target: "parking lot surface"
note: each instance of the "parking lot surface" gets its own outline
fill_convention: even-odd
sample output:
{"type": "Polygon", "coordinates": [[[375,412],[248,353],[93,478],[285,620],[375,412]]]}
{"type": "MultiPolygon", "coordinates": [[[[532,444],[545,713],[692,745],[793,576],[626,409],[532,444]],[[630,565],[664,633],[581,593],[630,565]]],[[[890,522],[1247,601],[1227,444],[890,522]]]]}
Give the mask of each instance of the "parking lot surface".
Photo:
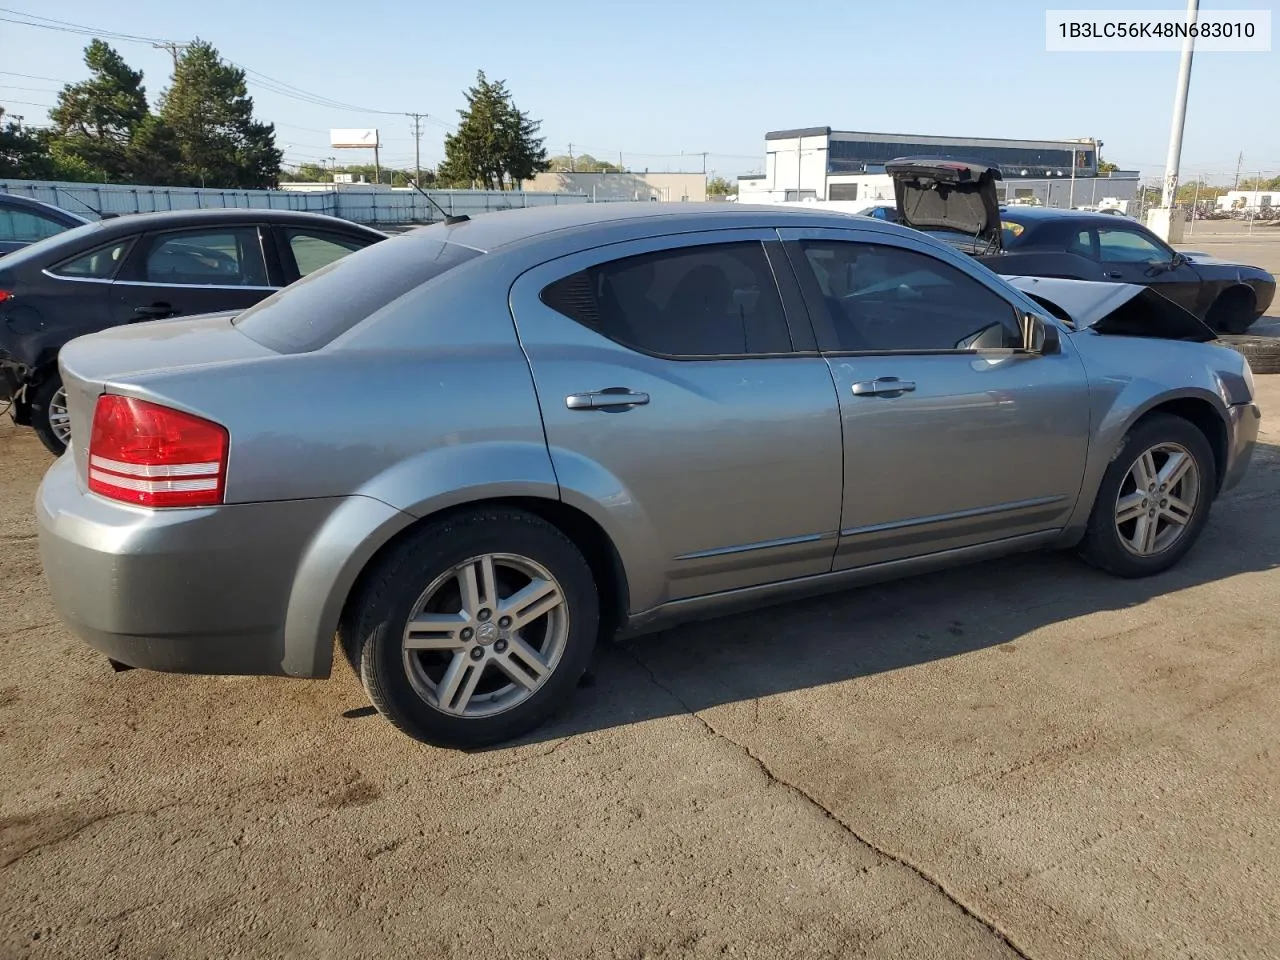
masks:
{"type": "MultiPolygon", "coordinates": [[[[43,586],[30,502],[49,457],[30,433],[0,420],[0,917],[0,957],[736,957],[1179,958],[1280,956],[1280,571],[1280,376],[1259,377],[1263,438],[1247,482],[1218,502],[1201,542],[1178,569],[1149,581],[1116,581],[1064,555],[1033,555],[782,606],[601,648],[592,677],[564,715],[524,743],[473,754],[430,749],[400,735],[375,715],[345,663],[326,682],[117,673],[57,623],[43,586]]],[[[1201,234],[1182,246],[1280,267],[1280,234],[1243,253],[1201,234]]]]}

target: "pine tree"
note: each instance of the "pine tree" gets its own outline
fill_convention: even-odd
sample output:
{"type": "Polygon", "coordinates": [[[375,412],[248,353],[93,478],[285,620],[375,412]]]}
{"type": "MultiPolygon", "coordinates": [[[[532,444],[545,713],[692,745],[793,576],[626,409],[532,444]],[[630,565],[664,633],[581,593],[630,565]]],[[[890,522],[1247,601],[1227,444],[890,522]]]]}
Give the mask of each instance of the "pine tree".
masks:
{"type": "Polygon", "coordinates": [[[103,41],[95,39],[85,48],[84,61],[91,74],[89,80],[64,86],[58,97],[58,103],[49,113],[54,128],[52,140],[56,142],[59,154],[86,167],[94,179],[130,181],[129,145],[134,132],[149,114],[141,72],[131,69],[117,51],[103,41]]]}
{"type": "Polygon", "coordinates": [[[181,154],[181,168],[188,181],[202,186],[236,188],[263,188],[277,185],[283,153],[275,145],[273,125],[253,120],[253,99],[248,95],[244,70],[223,63],[214,46],[200,39],[188,46],[176,64],[172,85],[163,93],[160,116],[175,135],[181,154]]]}
{"type": "Polygon", "coordinates": [[[477,74],[476,83],[464,93],[467,106],[458,112],[461,119],[456,132],[445,137],[445,159],[436,174],[441,181],[463,186],[480,185],[483,189],[494,190],[516,187],[523,180],[549,167],[542,139],[536,136],[541,124],[517,109],[504,81],[489,81],[482,69],[477,74]]]}

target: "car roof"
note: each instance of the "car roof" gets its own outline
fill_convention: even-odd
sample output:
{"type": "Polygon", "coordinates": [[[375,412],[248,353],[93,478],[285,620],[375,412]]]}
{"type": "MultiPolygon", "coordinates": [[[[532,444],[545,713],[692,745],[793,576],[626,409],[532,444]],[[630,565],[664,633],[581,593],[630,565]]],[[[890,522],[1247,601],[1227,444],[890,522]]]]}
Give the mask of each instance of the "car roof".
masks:
{"type": "Polygon", "coordinates": [[[487,252],[555,234],[594,230],[615,224],[648,221],[671,233],[728,228],[807,226],[855,227],[860,230],[916,234],[895,224],[863,217],[850,224],[854,214],[771,204],[729,204],[697,202],[618,201],[588,202],[548,205],[487,213],[460,223],[439,223],[410,230],[407,234],[444,240],[487,252]]]}
{"type": "Polygon", "coordinates": [[[1081,223],[1098,224],[1113,226],[1118,219],[1116,215],[1086,211],[1012,204],[1007,206],[1002,205],[999,209],[1003,218],[1014,221],[1041,222],[1070,220],[1081,223]]]}
{"type": "Polygon", "coordinates": [[[315,212],[254,208],[211,208],[196,210],[177,210],[124,214],[101,221],[104,230],[112,235],[147,230],[200,225],[205,223],[236,222],[261,222],[343,226],[360,231],[378,232],[369,227],[342,218],[315,212]]]}
{"type": "Polygon", "coordinates": [[[68,223],[84,223],[89,221],[80,215],[56,205],[33,198],[5,192],[0,192],[0,206],[7,207],[11,209],[25,209],[53,215],[56,217],[65,218],[68,223]]]}

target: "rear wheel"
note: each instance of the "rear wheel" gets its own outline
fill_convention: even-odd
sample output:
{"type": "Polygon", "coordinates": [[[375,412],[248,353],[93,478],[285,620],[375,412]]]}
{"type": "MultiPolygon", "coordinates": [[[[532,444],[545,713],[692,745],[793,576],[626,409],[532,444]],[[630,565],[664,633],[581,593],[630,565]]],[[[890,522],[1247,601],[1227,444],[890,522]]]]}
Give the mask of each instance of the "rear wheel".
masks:
{"type": "Polygon", "coordinates": [[[598,599],[593,574],[578,548],[555,527],[524,511],[503,509],[462,514],[432,523],[380,562],[367,579],[341,630],[342,642],[375,707],[399,730],[425,743],[456,748],[478,747],[518,737],[537,727],[566,702],[589,663],[599,628],[598,599]]]}
{"type": "Polygon", "coordinates": [[[1126,434],[1100,485],[1080,552],[1085,561],[1113,575],[1132,578],[1154,575],[1172,567],[1191,549],[1206,523],[1216,487],[1216,468],[1213,450],[1202,432],[1187,420],[1167,414],[1155,414],[1142,420],[1126,434]]]}
{"type": "Polygon", "coordinates": [[[71,430],[65,388],[57,372],[53,372],[38,384],[30,395],[29,407],[31,423],[43,445],[56,456],[61,456],[70,442],[71,430]]]}

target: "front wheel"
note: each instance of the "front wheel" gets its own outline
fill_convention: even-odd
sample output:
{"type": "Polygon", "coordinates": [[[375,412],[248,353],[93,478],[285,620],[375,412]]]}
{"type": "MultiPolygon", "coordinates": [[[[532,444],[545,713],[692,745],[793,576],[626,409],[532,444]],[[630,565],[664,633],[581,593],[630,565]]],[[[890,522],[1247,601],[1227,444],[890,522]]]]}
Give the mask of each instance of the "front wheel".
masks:
{"type": "Polygon", "coordinates": [[[1156,414],[1143,419],[1126,434],[1101,483],[1079,552],[1087,562],[1113,575],[1130,578],[1150,576],[1171,568],[1191,549],[1206,523],[1216,489],[1215,454],[1203,433],[1187,420],[1167,414],[1156,414]]]}
{"type": "Polygon", "coordinates": [[[592,572],[578,548],[555,527],[524,511],[497,509],[461,514],[431,523],[383,559],[367,578],[341,630],[341,640],[375,707],[399,730],[420,741],[443,747],[476,748],[521,736],[538,726],[567,701],[588,665],[599,630],[599,602],[592,572]]]}
{"type": "Polygon", "coordinates": [[[64,453],[71,437],[71,429],[65,388],[58,373],[52,372],[35,387],[29,402],[30,419],[33,427],[42,443],[50,452],[59,457],[64,453]]]}

